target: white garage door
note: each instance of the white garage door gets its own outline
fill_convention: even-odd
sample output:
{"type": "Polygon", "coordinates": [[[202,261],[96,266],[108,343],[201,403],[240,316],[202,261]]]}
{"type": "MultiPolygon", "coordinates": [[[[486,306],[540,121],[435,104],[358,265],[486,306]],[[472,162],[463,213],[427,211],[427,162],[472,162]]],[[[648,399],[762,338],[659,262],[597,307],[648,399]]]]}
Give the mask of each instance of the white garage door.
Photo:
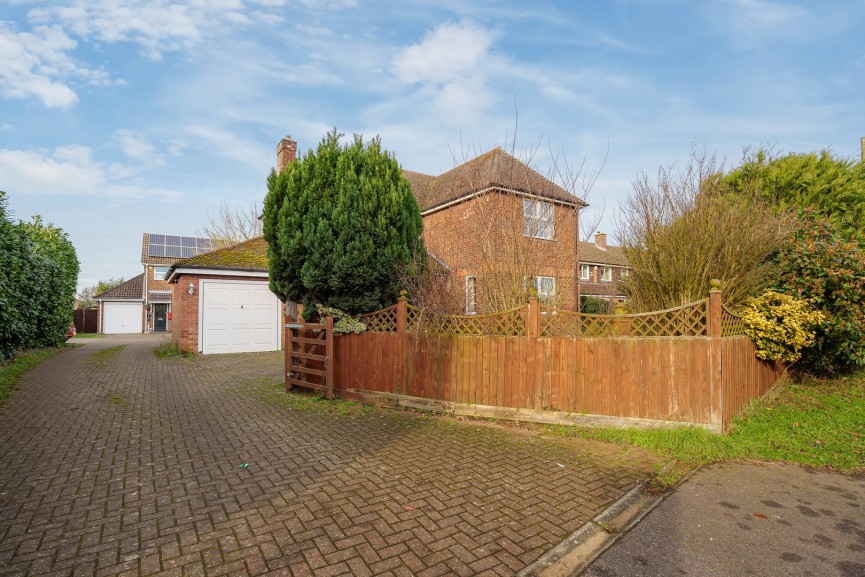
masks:
{"type": "Polygon", "coordinates": [[[269,290],[267,282],[202,280],[201,285],[201,349],[204,354],[271,351],[279,349],[279,326],[280,300],[269,290]]]}
{"type": "Polygon", "coordinates": [[[110,334],[135,333],[143,333],[142,322],[142,304],[133,302],[104,302],[103,315],[103,333],[110,334]]]}

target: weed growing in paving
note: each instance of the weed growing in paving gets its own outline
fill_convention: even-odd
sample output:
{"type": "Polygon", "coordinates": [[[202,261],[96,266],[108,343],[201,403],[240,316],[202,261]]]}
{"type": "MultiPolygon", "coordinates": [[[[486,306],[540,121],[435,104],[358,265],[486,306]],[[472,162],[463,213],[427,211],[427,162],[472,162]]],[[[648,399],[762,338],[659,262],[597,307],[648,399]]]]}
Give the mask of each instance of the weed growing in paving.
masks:
{"type": "Polygon", "coordinates": [[[287,394],[282,383],[275,383],[267,378],[260,378],[251,383],[257,395],[263,400],[272,404],[297,410],[319,413],[354,414],[361,416],[366,414],[368,407],[359,402],[338,400],[328,401],[322,393],[308,393],[297,390],[292,391],[287,394]]]}
{"type": "Polygon", "coordinates": [[[43,361],[60,352],[67,349],[72,348],[72,345],[66,345],[56,348],[49,348],[33,349],[21,352],[13,359],[4,363],[0,364],[0,401],[6,398],[25,373],[43,361]]]}
{"type": "Polygon", "coordinates": [[[120,396],[115,394],[108,397],[108,401],[110,405],[116,406],[124,410],[129,408],[129,404],[127,400],[120,396]]]}
{"type": "Polygon", "coordinates": [[[644,430],[550,426],[548,433],[563,436],[577,436],[610,442],[634,445],[667,453],[689,464],[704,464],[726,459],[753,459],[788,462],[847,471],[865,471],[865,371],[852,376],[828,380],[809,379],[799,383],[787,382],[778,396],[771,400],[756,400],[742,418],[737,420],[730,435],[720,436],[698,428],[658,429],[644,430]]]}
{"type": "Polygon", "coordinates": [[[192,358],[194,355],[188,352],[182,352],[171,339],[161,341],[159,346],[154,351],[154,355],[159,358],[192,358]]]}
{"type": "Polygon", "coordinates": [[[126,345],[118,345],[120,346],[111,347],[99,350],[90,355],[89,359],[94,362],[98,362],[100,363],[107,362],[115,356],[121,351],[126,348],[126,345]]]}

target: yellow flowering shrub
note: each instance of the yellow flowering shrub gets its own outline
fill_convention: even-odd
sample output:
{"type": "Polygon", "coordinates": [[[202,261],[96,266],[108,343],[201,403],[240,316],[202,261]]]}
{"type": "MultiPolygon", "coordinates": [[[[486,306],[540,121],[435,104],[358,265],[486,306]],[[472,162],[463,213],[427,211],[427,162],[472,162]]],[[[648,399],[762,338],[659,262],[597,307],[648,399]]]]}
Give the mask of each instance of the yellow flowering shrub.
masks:
{"type": "Polygon", "coordinates": [[[815,339],[815,329],[826,319],[823,313],[814,309],[809,302],[788,295],[766,290],[761,296],[749,300],[742,315],[745,326],[745,332],[755,343],[757,357],[766,360],[778,360],[788,362],[793,362],[799,359],[803,349],[813,344],[815,339]]]}

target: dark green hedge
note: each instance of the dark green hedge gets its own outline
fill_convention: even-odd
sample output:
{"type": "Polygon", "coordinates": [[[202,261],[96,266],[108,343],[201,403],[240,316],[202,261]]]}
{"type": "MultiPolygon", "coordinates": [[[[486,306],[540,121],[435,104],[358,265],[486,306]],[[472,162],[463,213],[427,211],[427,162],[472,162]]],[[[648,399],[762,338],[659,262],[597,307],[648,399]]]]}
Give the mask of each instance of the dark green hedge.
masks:
{"type": "Polygon", "coordinates": [[[13,222],[8,213],[6,192],[0,191],[0,360],[10,358],[19,350],[31,348],[56,346],[63,343],[72,318],[79,264],[75,249],[62,229],[44,224],[38,216],[31,222],[13,222]]]}

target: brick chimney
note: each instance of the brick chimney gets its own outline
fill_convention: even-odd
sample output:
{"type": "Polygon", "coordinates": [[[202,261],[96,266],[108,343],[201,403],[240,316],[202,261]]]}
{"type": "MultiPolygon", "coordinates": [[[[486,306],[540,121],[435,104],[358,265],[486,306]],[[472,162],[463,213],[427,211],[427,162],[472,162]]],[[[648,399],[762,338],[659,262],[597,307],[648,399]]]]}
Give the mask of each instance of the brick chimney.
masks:
{"type": "Polygon", "coordinates": [[[597,247],[602,250],[607,250],[607,234],[599,232],[595,234],[595,243],[597,247]]]}
{"type": "Polygon", "coordinates": [[[279,143],[277,147],[277,172],[281,172],[289,163],[295,161],[297,152],[297,144],[290,136],[286,136],[279,143]]]}

